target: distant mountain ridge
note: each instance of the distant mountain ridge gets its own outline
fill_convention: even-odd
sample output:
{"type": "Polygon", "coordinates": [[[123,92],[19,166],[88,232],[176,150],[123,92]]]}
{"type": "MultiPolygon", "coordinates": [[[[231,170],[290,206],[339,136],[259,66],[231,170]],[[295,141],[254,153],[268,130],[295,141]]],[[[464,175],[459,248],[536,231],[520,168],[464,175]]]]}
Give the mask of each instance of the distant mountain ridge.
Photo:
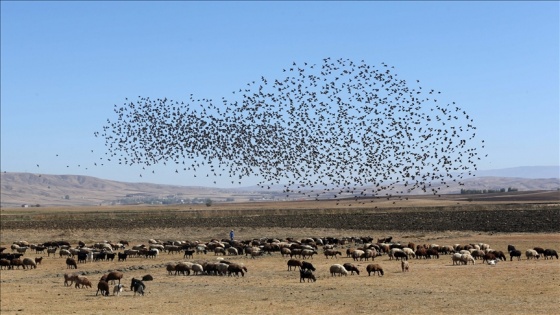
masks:
{"type": "Polygon", "coordinates": [[[517,167],[500,169],[488,170],[480,170],[475,172],[476,176],[506,177],[527,178],[531,179],[550,178],[560,178],[560,166],[524,166],[522,167],[517,167]]]}
{"type": "MultiPolygon", "coordinates": [[[[100,179],[95,177],[78,175],[55,175],[24,173],[6,172],[0,174],[0,207],[17,207],[24,204],[46,206],[81,206],[104,205],[118,203],[125,198],[145,200],[151,198],[156,199],[169,198],[190,200],[194,199],[207,198],[218,201],[281,200],[286,199],[281,186],[262,189],[256,186],[225,189],[209,187],[168,185],[145,183],[131,183],[100,179]]],[[[489,189],[514,188],[520,191],[539,190],[556,190],[560,188],[560,166],[544,166],[542,167],[524,167],[485,171],[478,171],[474,177],[463,179],[464,185],[460,186],[454,183],[444,187],[438,184],[431,185],[433,187],[441,186],[440,193],[445,194],[459,193],[461,189],[489,189]],[[489,176],[493,174],[502,174],[502,176],[489,176]]],[[[301,195],[295,194],[292,198],[301,198],[301,195]]],[[[412,194],[423,194],[417,190],[412,194]]]]}

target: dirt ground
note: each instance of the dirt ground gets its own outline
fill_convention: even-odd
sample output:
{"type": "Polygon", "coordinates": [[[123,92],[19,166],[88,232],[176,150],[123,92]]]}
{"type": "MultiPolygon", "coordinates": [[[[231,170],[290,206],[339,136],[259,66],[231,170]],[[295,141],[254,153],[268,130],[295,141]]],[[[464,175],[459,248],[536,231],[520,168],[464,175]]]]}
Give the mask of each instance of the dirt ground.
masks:
{"type": "MultiPolygon", "coordinates": [[[[229,260],[243,263],[249,269],[245,277],[197,275],[181,276],[167,275],[165,263],[183,261],[182,254],[160,254],[156,259],[130,258],[125,262],[99,262],[79,264],[77,272],[83,272],[92,281],[94,288],[78,289],[64,286],[63,274],[67,272],[64,258],[26,253],[25,257],[44,256],[43,263],[33,270],[0,270],[0,314],[106,314],[111,312],[121,314],[339,314],[344,313],[367,314],[375,313],[436,314],[462,313],[483,314],[560,314],[560,260],[534,260],[506,261],[490,266],[478,260],[475,265],[454,266],[449,255],[443,255],[438,259],[411,259],[409,273],[400,272],[400,262],[391,261],[386,255],[374,259],[384,268],[385,276],[368,276],[365,267],[372,261],[354,261],[350,258],[326,259],[319,247],[319,254],[308,260],[316,267],[317,282],[300,283],[298,271],[287,271],[287,260],[278,253],[254,259],[238,256],[224,257],[229,260]],[[121,296],[96,297],[96,284],[103,273],[117,269],[125,271],[123,281],[127,288],[121,296]],[[361,271],[360,275],[333,277],[328,272],[330,264],[354,262],[361,271]],[[130,280],[150,273],[155,280],[147,283],[146,296],[134,296],[130,289],[130,280]]],[[[239,238],[261,237],[360,236],[370,235],[376,237],[392,235],[394,240],[419,244],[433,244],[446,245],[476,243],[486,243],[495,249],[505,251],[510,243],[523,251],[536,246],[559,249],[560,233],[486,233],[467,231],[432,232],[419,234],[390,231],[348,230],[329,229],[242,228],[236,231],[239,238]]],[[[228,231],[221,228],[170,228],[166,229],[95,230],[67,232],[67,238],[95,241],[106,239],[129,238],[134,244],[145,243],[155,235],[167,235],[169,239],[180,237],[208,241],[211,237],[225,238],[228,231]]],[[[2,246],[17,240],[26,239],[32,242],[57,239],[62,236],[58,230],[22,231],[3,229],[2,234],[2,246]]],[[[212,253],[195,255],[190,261],[213,261],[218,258],[212,253]]]]}

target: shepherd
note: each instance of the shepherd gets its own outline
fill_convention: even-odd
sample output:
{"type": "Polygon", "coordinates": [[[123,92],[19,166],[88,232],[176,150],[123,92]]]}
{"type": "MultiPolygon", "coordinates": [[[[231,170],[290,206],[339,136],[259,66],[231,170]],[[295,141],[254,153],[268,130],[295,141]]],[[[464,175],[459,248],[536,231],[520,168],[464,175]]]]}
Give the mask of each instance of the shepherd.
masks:
{"type": "Polygon", "coordinates": [[[233,241],[234,239],[234,230],[231,230],[230,233],[230,240],[233,241]]]}

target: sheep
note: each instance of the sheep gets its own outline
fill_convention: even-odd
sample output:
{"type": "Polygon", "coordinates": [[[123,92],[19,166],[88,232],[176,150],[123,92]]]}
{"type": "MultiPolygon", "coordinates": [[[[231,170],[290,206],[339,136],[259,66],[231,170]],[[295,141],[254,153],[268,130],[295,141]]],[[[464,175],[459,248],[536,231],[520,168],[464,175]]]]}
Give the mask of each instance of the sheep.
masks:
{"type": "Polygon", "coordinates": [[[363,256],[365,252],[363,250],[359,250],[355,249],[351,254],[352,257],[354,261],[361,260],[362,260],[363,256]]]}
{"type": "Polygon", "coordinates": [[[124,285],[123,284],[116,284],[113,289],[113,295],[119,296],[121,292],[122,294],[124,287],[124,285]]]}
{"type": "Polygon", "coordinates": [[[328,256],[332,257],[337,258],[337,255],[341,255],[342,257],[342,253],[333,249],[328,249],[324,251],[324,254],[327,259],[330,257],[328,256]]]}
{"type": "Polygon", "coordinates": [[[290,271],[293,266],[295,270],[295,267],[299,268],[301,270],[302,265],[301,261],[295,259],[291,259],[287,261],[288,271],[290,271]]]}
{"type": "Polygon", "coordinates": [[[56,253],[56,251],[59,249],[56,247],[50,247],[48,248],[47,249],[47,253],[49,258],[51,253],[52,255],[53,253],[53,257],[56,253]]]}
{"type": "Polygon", "coordinates": [[[540,255],[538,256],[543,256],[544,254],[544,248],[540,247],[534,247],[533,250],[534,250],[540,255]]]}
{"type": "Polygon", "coordinates": [[[338,274],[340,276],[344,275],[346,276],[348,275],[348,271],[345,269],[343,265],[337,264],[335,264],[331,266],[329,270],[330,270],[331,276],[335,276],[335,274],[338,274]]]}
{"type": "Polygon", "coordinates": [[[316,282],[316,278],[313,274],[311,270],[300,270],[300,283],[303,282],[305,282],[305,279],[307,279],[307,282],[314,281],[312,282],[316,282]]]}
{"type": "Polygon", "coordinates": [[[358,276],[359,274],[359,270],[354,264],[350,263],[346,263],[342,265],[346,270],[351,272],[351,275],[353,275],[355,271],[358,276]]]}
{"type": "Polygon", "coordinates": [[[461,258],[462,256],[462,254],[460,253],[455,253],[454,255],[453,253],[452,259],[453,265],[460,264],[462,264],[463,263],[461,258]]]}
{"type": "Polygon", "coordinates": [[[219,255],[219,254],[223,255],[227,254],[225,252],[225,248],[221,247],[215,247],[214,251],[215,255],[219,255]]]}
{"type": "MultiPolygon", "coordinates": [[[[403,248],[402,250],[408,257],[409,258],[415,258],[415,254],[413,249],[408,247],[403,248]]],[[[412,245],[414,245],[413,243],[412,245]]]]}
{"type": "Polygon", "coordinates": [[[75,282],[77,277],[78,277],[78,274],[69,274],[65,273],[64,276],[64,286],[70,286],[75,282]]]}
{"type": "Polygon", "coordinates": [[[77,265],[76,261],[72,258],[70,258],[70,257],[66,259],[66,261],[67,269],[77,269],[77,265]]]}
{"type": "Polygon", "coordinates": [[[227,274],[229,265],[224,263],[218,263],[216,266],[216,270],[218,275],[223,275],[227,274]]]}
{"type": "Polygon", "coordinates": [[[237,248],[233,247],[229,247],[227,250],[227,254],[230,255],[236,256],[238,255],[238,251],[237,248]]]}
{"type": "Polygon", "coordinates": [[[131,283],[131,291],[135,292],[134,293],[134,295],[135,297],[137,293],[142,295],[142,296],[144,295],[145,285],[143,282],[134,278],[132,278],[131,283]]]}
{"type": "Polygon", "coordinates": [[[545,249],[543,254],[545,259],[548,259],[550,256],[550,259],[553,259],[553,257],[559,258],[558,253],[553,249],[545,249]]]}
{"type": "Polygon", "coordinates": [[[492,260],[488,260],[487,263],[489,265],[495,266],[500,260],[496,259],[492,260]]]}
{"type": "Polygon", "coordinates": [[[317,251],[312,249],[303,249],[301,253],[301,255],[303,259],[308,258],[308,257],[312,259],[314,254],[317,254],[317,251]]]}
{"type": "Polygon", "coordinates": [[[187,276],[190,275],[191,267],[191,266],[183,262],[181,262],[175,266],[175,275],[177,275],[180,273],[187,276]]]}
{"type": "Polygon", "coordinates": [[[30,258],[24,258],[22,262],[22,263],[25,270],[28,265],[29,269],[36,269],[37,267],[37,265],[35,261],[30,258]]]}
{"type": "Polygon", "coordinates": [[[408,260],[409,257],[408,254],[403,251],[396,251],[393,253],[393,257],[397,260],[408,260]]]}
{"type": "Polygon", "coordinates": [[[168,273],[168,275],[172,275],[175,270],[176,266],[176,264],[170,263],[169,262],[166,266],[166,269],[168,273]]]}
{"type": "Polygon", "coordinates": [[[464,264],[468,264],[468,262],[472,262],[473,266],[475,263],[475,259],[469,254],[462,254],[461,256],[461,260],[464,264]]]}
{"type": "Polygon", "coordinates": [[[153,281],[153,276],[150,275],[150,274],[146,274],[148,275],[145,275],[142,277],[142,281],[153,281]]]}
{"type": "Polygon", "coordinates": [[[9,269],[11,268],[11,264],[10,260],[2,258],[1,260],[0,258],[0,269],[1,271],[2,267],[5,267],[5,269],[9,269]]]}
{"type": "Polygon", "coordinates": [[[73,256],[70,252],[70,251],[65,249],[61,249],[59,252],[59,255],[62,259],[62,256],[66,256],[69,257],[73,256]]]}
{"type": "Polygon", "coordinates": [[[304,261],[302,261],[301,264],[301,270],[307,270],[316,271],[316,269],[311,263],[304,261]]]}
{"type": "Polygon", "coordinates": [[[109,282],[111,280],[114,285],[115,280],[118,280],[119,284],[124,274],[122,272],[116,271],[112,271],[107,274],[104,274],[101,279],[102,280],[109,282]]]}
{"type": "Polygon", "coordinates": [[[87,287],[92,288],[92,284],[88,278],[84,276],[77,276],[74,278],[75,284],[75,288],[79,288],[81,284],[81,288],[87,287]]]}
{"type": "Polygon", "coordinates": [[[398,260],[398,259],[399,258],[395,257],[395,253],[400,252],[398,253],[402,253],[398,256],[401,258],[404,256],[408,256],[402,251],[404,250],[397,248],[393,248],[389,250],[388,255],[390,260],[394,259],[394,258],[398,260]]]}
{"type": "Polygon", "coordinates": [[[230,276],[231,276],[233,272],[237,277],[239,272],[240,274],[241,272],[241,276],[244,277],[244,273],[247,272],[247,268],[244,265],[235,263],[230,263],[227,269],[229,277],[230,276]]]}
{"type": "Polygon", "coordinates": [[[402,272],[409,272],[409,262],[407,261],[401,260],[401,266],[402,272]]]}
{"type": "Polygon", "coordinates": [[[533,258],[539,259],[540,255],[536,250],[532,249],[528,249],[527,251],[526,249],[526,256],[528,260],[531,259],[535,259],[533,258]]]}
{"type": "Polygon", "coordinates": [[[521,251],[519,250],[512,250],[508,253],[510,254],[510,261],[514,260],[513,259],[513,257],[517,257],[518,261],[521,260],[521,251]]]}
{"type": "Polygon", "coordinates": [[[198,264],[194,264],[191,266],[192,272],[193,270],[194,275],[203,274],[204,270],[202,265],[198,264]]]}
{"type": "Polygon", "coordinates": [[[101,280],[100,280],[97,287],[98,289],[96,293],[96,297],[101,291],[101,295],[109,296],[109,286],[108,282],[101,280]]]}
{"type": "Polygon", "coordinates": [[[384,275],[384,272],[382,267],[378,264],[369,264],[366,268],[367,273],[368,271],[368,276],[371,276],[372,271],[375,275],[376,271],[380,277],[384,275]]]}

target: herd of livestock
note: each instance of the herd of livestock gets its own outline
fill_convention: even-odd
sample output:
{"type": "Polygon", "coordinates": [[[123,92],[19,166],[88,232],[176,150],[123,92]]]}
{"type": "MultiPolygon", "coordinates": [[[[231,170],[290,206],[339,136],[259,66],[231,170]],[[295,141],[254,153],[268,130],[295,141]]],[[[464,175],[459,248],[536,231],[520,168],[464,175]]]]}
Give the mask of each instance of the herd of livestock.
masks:
{"type": "MultiPolygon", "coordinates": [[[[386,256],[391,260],[400,261],[403,273],[409,271],[409,259],[436,259],[443,255],[450,255],[453,265],[475,264],[476,259],[493,266],[507,259],[505,252],[492,249],[488,244],[478,243],[443,246],[435,244],[421,244],[392,242],[392,236],[375,240],[370,237],[349,237],[343,238],[325,237],[327,238],[281,239],[264,238],[241,241],[224,239],[220,240],[214,239],[208,242],[192,241],[166,241],[151,239],[145,244],[130,246],[129,242],[124,240],[117,242],[104,241],[88,246],[81,241],[74,248],[67,241],[54,241],[41,244],[30,244],[25,241],[13,242],[8,253],[6,247],[0,247],[0,269],[34,269],[42,262],[43,256],[32,259],[24,256],[27,251],[66,258],[65,262],[68,269],[78,269],[79,264],[98,261],[125,261],[131,257],[154,258],[164,252],[170,254],[182,254],[183,259],[191,259],[212,253],[217,256],[235,256],[244,255],[251,258],[277,253],[289,259],[287,263],[288,270],[300,270],[300,282],[317,280],[313,273],[317,269],[309,262],[301,259],[309,259],[319,254],[319,247],[327,260],[345,256],[355,261],[372,261],[366,268],[368,275],[375,274],[382,277],[384,273],[381,264],[373,263],[376,257],[386,256]]],[[[166,269],[169,275],[215,275],[244,276],[248,268],[240,263],[228,261],[225,257],[219,257],[213,261],[168,263],[166,269]]],[[[120,282],[124,274],[119,271],[113,271],[103,275],[99,281],[96,294],[109,295],[109,283],[114,282],[113,294],[118,296],[124,287],[120,282]]],[[[549,259],[558,258],[557,250],[535,247],[524,252],[526,259],[549,259]]],[[[332,264],[328,270],[332,276],[354,274],[360,274],[358,267],[349,261],[343,264],[332,264]]],[[[76,272],[64,274],[64,286],[73,284],[77,287],[92,287],[91,281],[83,275],[76,272]]],[[[132,278],[130,290],[143,296],[146,286],[145,281],[154,280],[150,274],[140,279],[132,278]]],[[[521,260],[523,252],[508,244],[507,252],[510,261],[521,260]]]]}

